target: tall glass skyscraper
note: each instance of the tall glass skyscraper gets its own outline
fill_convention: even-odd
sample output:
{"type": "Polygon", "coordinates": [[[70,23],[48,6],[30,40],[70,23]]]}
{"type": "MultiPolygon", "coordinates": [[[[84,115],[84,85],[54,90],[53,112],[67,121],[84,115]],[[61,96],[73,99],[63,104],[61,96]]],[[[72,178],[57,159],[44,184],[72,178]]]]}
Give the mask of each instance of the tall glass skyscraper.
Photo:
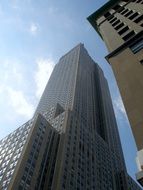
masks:
{"type": "Polygon", "coordinates": [[[110,95],[107,82],[101,69],[92,59],[88,54],[83,44],[79,44],[60,59],[58,64],[56,65],[39,103],[33,118],[15,131],[0,141],[0,189],[17,190],[93,190],[137,190],[141,189],[127,173],[122,152],[118,131],[110,95]]]}

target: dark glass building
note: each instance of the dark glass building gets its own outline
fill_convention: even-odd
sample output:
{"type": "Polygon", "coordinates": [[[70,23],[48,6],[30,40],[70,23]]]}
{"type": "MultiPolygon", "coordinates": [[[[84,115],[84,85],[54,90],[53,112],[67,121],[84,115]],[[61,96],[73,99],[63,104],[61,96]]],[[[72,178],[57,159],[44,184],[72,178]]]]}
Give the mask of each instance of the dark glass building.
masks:
{"type": "Polygon", "coordinates": [[[10,135],[0,141],[0,189],[15,190],[85,190],[140,190],[140,188],[135,182],[127,173],[122,152],[118,131],[110,95],[107,82],[101,69],[91,58],[88,54],[83,44],[79,44],[60,59],[58,64],[56,65],[39,103],[33,118],[10,135]]]}

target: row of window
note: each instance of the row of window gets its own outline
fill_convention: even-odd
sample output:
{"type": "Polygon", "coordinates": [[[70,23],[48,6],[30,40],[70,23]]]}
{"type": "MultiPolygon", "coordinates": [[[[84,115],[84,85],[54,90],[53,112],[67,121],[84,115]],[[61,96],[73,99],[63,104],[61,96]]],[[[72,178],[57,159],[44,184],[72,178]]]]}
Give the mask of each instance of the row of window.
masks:
{"type": "Polygon", "coordinates": [[[117,19],[115,16],[113,17],[108,18],[109,21],[114,28],[116,31],[117,29],[118,34],[121,36],[124,41],[127,41],[128,40],[135,35],[135,31],[134,30],[130,30],[129,26],[125,25],[126,24],[121,21],[122,20],[117,19]]]}
{"type": "Polygon", "coordinates": [[[143,0],[132,0],[132,2],[137,3],[143,4],[143,0]]]}
{"type": "MultiPolygon", "coordinates": [[[[130,29],[130,27],[126,25],[126,24],[116,17],[114,13],[113,14],[109,12],[108,11],[105,15],[104,13],[105,18],[107,18],[107,20],[111,23],[115,30],[117,30],[118,34],[121,35],[123,40],[126,41],[128,40],[135,35],[135,31],[130,29]]],[[[143,27],[143,15],[138,12],[134,10],[130,10],[130,9],[125,7],[118,4],[119,5],[114,6],[112,9],[116,11],[125,17],[131,20],[137,24],[140,24],[141,27],[143,27]]],[[[138,2],[137,0],[136,2],[138,2]]]]}
{"type": "Polygon", "coordinates": [[[20,190],[24,189],[23,190],[29,189],[31,181],[35,168],[37,159],[38,159],[38,157],[42,143],[45,131],[46,126],[41,122],[39,127],[37,131],[37,133],[32,146],[31,151],[27,160],[27,161],[24,172],[23,176],[22,176],[19,188],[20,190]]]}
{"type": "Polygon", "coordinates": [[[97,189],[95,188],[100,189],[105,189],[109,188],[112,189],[112,179],[110,163],[110,156],[107,151],[103,141],[104,140],[98,141],[97,141],[99,137],[94,139],[94,133],[90,131],[87,127],[85,122],[80,121],[74,117],[72,117],[70,123],[70,127],[68,130],[68,136],[66,144],[65,162],[63,174],[62,187],[64,189],[84,189],[97,189]],[[96,167],[102,168],[101,170],[96,167]],[[94,155],[96,155],[96,159],[95,157],[94,155]]]}
{"type": "Polygon", "coordinates": [[[5,189],[6,189],[9,184],[10,181],[16,166],[22,151],[26,141],[29,131],[31,128],[32,123],[30,122],[28,122],[22,126],[12,133],[7,137],[3,140],[1,141],[2,143],[0,157],[0,180],[2,184],[2,188],[5,189]]]}
{"type": "Polygon", "coordinates": [[[117,11],[121,13],[119,14],[121,14],[131,20],[136,23],[136,24],[141,23],[141,26],[143,26],[142,23],[143,25],[142,20],[143,22],[143,15],[142,15],[138,12],[134,10],[131,10],[127,8],[123,8],[122,11],[117,11]]]}

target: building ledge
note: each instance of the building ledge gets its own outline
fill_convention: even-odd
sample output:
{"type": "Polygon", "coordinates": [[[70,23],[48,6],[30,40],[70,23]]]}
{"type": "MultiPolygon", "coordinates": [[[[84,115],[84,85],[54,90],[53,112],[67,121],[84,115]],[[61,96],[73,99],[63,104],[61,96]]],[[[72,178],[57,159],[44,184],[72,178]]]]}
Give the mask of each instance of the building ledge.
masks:
{"type": "Polygon", "coordinates": [[[142,39],[143,37],[143,31],[140,32],[127,41],[116,49],[109,54],[105,57],[107,61],[112,57],[113,57],[121,52],[125,49],[129,47],[134,44],[134,43],[140,39],[142,39]]]}

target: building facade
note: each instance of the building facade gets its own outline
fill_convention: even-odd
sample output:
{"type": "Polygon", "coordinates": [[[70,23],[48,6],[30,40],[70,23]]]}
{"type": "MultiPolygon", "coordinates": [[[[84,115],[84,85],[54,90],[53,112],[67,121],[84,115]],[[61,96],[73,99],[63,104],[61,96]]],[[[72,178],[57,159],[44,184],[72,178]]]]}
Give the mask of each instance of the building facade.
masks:
{"type": "Polygon", "coordinates": [[[55,67],[36,110],[33,118],[8,136],[0,141],[0,189],[5,190],[94,190],[140,190],[140,188],[131,177],[127,174],[122,151],[114,113],[108,86],[107,82],[101,69],[92,59],[88,54],[83,44],[79,44],[61,58],[55,67]]]}
{"type": "Polygon", "coordinates": [[[124,104],[128,116],[138,149],[137,158],[136,158],[139,171],[140,171],[140,177],[136,176],[138,180],[142,175],[142,181],[143,179],[143,131],[143,81],[143,20],[143,0],[111,0],[90,16],[89,15],[88,19],[92,25],[100,35],[104,41],[109,51],[109,55],[106,56],[107,61],[111,64],[124,104]]]}

